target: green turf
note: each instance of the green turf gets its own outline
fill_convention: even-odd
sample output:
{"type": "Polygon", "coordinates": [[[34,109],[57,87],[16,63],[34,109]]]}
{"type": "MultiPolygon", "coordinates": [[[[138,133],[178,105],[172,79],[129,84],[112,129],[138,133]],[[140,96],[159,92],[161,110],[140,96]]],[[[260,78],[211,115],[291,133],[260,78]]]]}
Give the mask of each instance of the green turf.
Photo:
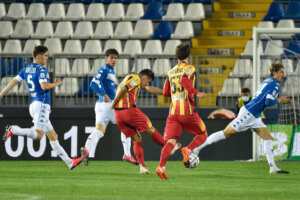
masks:
{"type": "Polygon", "coordinates": [[[11,200],[22,199],[32,200],[47,199],[85,200],[102,199],[128,199],[133,200],[152,199],[185,199],[253,199],[257,200],[266,199],[300,199],[300,162],[284,162],[278,163],[278,166],[291,172],[289,175],[282,174],[272,175],[268,173],[269,168],[266,162],[201,162],[197,169],[186,169],[181,162],[167,162],[167,171],[170,180],[160,180],[155,173],[155,169],[158,165],[158,161],[146,162],[152,174],[148,175],[139,175],[139,166],[134,166],[128,163],[121,162],[95,161],[90,161],[88,168],[82,164],[71,172],[62,161],[0,161],[0,199],[7,199],[11,200]]]}

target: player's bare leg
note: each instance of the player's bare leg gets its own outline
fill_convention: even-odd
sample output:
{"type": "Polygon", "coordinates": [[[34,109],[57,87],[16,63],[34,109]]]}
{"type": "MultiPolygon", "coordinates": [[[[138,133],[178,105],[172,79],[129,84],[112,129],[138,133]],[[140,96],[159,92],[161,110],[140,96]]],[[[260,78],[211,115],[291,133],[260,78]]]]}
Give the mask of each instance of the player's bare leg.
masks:
{"type": "Polygon", "coordinates": [[[70,170],[74,169],[76,166],[80,164],[83,158],[82,157],[78,158],[71,159],[67,154],[63,148],[59,143],[58,138],[56,133],[53,129],[47,132],[46,133],[46,134],[50,141],[50,144],[52,148],[57,154],[68,166],[70,170]]]}
{"type": "Polygon", "coordinates": [[[269,130],[265,127],[261,127],[263,128],[255,128],[254,130],[264,141],[264,150],[266,154],[267,160],[270,167],[270,174],[287,174],[290,172],[283,170],[282,170],[276,166],[274,159],[273,150],[273,139],[271,135],[269,130]]]}
{"type": "Polygon", "coordinates": [[[140,164],[140,173],[143,174],[150,174],[150,172],[146,166],[144,162],[144,155],[142,145],[142,136],[141,138],[140,133],[137,132],[134,136],[131,137],[131,138],[134,142],[134,153],[137,159],[139,164],[140,164]]]}

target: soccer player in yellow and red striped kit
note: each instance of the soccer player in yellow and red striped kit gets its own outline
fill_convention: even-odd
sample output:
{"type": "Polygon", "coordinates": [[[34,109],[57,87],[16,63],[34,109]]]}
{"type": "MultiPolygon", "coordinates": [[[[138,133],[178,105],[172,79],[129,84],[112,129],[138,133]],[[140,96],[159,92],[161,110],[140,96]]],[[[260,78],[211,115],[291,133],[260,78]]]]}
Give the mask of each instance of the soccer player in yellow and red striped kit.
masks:
{"type": "MultiPolygon", "coordinates": [[[[144,162],[144,157],[142,145],[142,138],[140,133],[144,132],[149,135],[154,142],[162,146],[164,146],[166,143],[162,135],[153,127],[151,122],[147,116],[138,108],[137,109],[136,104],[138,97],[138,93],[140,89],[142,89],[150,93],[157,94],[162,94],[163,90],[159,88],[151,86],[148,86],[150,82],[154,80],[154,73],[149,69],[143,69],[138,75],[133,73],[126,76],[123,80],[118,87],[116,96],[112,104],[111,108],[115,110],[115,116],[117,124],[121,131],[125,134],[126,138],[130,137],[134,141],[134,145],[133,149],[137,159],[140,165],[140,174],[146,174],[150,173],[146,166],[144,162]]],[[[181,143],[176,143],[172,150],[170,150],[174,152],[181,147],[181,143]]]]}
{"type": "Polygon", "coordinates": [[[190,49],[188,44],[179,44],[176,49],[176,57],[178,60],[178,64],[169,71],[168,74],[163,91],[163,95],[172,97],[172,102],[170,106],[169,115],[167,120],[164,134],[164,138],[167,142],[161,151],[161,156],[159,165],[156,170],[156,174],[162,179],[166,179],[168,178],[166,173],[165,166],[168,159],[174,146],[181,135],[184,128],[185,129],[195,136],[192,142],[188,146],[181,149],[184,165],[188,168],[190,164],[189,161],[189,153],[195,148],[206,141],[207,133],[205,125],[195,109],[194,99],[194,95],[200,98],[205,98],[206,94],[198,91],[194,88],[195,80],[195,67],[189,64],[190,49]]]}

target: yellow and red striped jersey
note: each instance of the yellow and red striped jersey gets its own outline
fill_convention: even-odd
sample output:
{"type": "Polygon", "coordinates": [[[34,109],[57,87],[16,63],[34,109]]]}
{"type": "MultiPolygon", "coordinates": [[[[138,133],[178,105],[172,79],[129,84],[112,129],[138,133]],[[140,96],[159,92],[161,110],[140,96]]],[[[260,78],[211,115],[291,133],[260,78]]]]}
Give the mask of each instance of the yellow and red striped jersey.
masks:
{"type": "Polygon", "coordinates": [[[164,95],[167,96],[171,96],[172,102],[170,106],[170,112],[168,112],[172,115],[176,115],[174,114],[180,115],[193,114],[194,112],[195,107],[194,100],[194,94],[196,94],[199,92],[194,88],[195,82],[195,75],[194,77],[195,68],[194,66],[186,64],[187,63],[179,63],[169,71],[167,79],[165,83],[164,90],[164,95]],[[182,86],[184,85],[185,87],[182,86]]]}
{"type": "Polygon", "coordinates": [[[117,89],[116,94],[122,87],[126,87],[128,92],[118,101],[115,107],[118,108],[128,108],[135,107],[138,97],[138,92],[140,88],[140,78],[138,75],[134,74],[128,74],[122,81],[119,85],[117,89]]]}

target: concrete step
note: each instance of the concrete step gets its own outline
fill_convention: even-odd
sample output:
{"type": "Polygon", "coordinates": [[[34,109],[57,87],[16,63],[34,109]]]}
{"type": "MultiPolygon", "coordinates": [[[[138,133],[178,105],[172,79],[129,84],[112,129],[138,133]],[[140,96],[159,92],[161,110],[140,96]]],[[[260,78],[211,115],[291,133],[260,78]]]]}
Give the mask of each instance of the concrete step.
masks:
{"type": "Polygon", "coordinates": [[[227,28],[242,29],[248,29],[253,27],[254,26],[258,26],[258,23],[261,21],[255,20],[244,20],[236,19],[228,21],[229,20],[224,20],[218,19],[220,20],[211,19],[207,19],[209,20],[203,20],[203,30],[208,29],[215,28],[213,29],[227,28]]]}
{"type": "Polygon", "coordinates": [[[192,41],[192,47],[195,48],[196,48],[209,45],[214,46],[226,47],[228,46],[241,47],[245,47],[245,46],[249,39],[238,39],[230,37],[231,38],[215,37],[201,37],[197,38],[193,38],[192,41]]]}
{"type": "Polygon", "coordinates": [[[215,2],[213,3],[214,11],[229,11],[234,12],[241,11],[246,12],[244,11],[262,12],[267,12],[269,8],[271,2],[265,2],[259,1],[261,2],[255,1],[248,1],[246,2],[242,1],[239,1],[235,2],[215,2]]]}
{"type": "Polygon", "coordinates": [[[237,12],[224,12],[220,11],[222,12],[213,12],[212,15],[211,19],[215,19],[230,20],[236,19],[243,20],[257,20],[261,21],[266,14],[266,12],[247,12],[243,11],[237,12]]]}

